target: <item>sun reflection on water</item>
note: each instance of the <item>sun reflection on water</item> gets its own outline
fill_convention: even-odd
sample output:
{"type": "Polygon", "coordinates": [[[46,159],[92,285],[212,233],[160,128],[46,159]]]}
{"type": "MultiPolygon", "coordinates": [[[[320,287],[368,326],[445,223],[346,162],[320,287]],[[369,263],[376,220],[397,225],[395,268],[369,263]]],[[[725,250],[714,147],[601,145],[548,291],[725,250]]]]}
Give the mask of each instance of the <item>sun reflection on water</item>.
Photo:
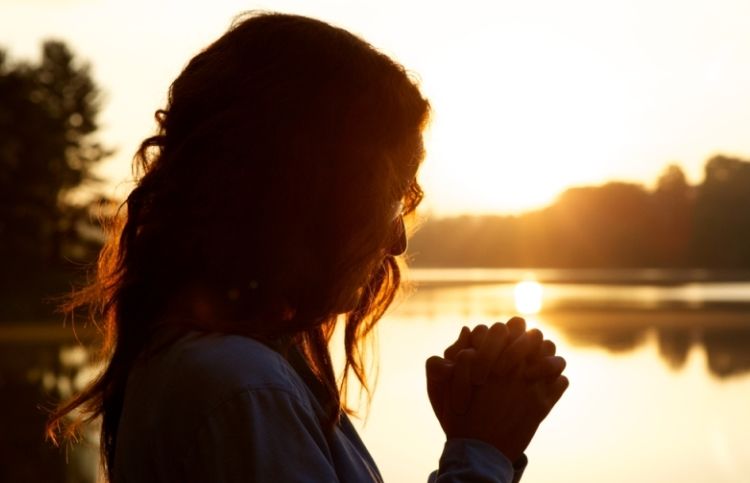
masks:
{"type": "Polygon", "coordinates": [[[516,284],[514,290],[514,301],[516,310],[523,315],[530,315],[537,314],[541,311],[543,299],[543,288],[541,284],[533,280],[525,280],[516,284]]]}

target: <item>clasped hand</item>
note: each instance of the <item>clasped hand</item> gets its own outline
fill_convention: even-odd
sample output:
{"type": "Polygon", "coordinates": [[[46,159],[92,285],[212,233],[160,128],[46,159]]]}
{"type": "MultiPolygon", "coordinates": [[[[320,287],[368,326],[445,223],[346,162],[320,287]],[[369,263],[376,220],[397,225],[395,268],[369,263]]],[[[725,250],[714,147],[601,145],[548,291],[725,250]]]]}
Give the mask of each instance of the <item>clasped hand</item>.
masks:
{"type": "Polygon", "coordinates": [[[525,321],[517,316],[506,323],[497,323],[489,327],[480,324],[473,331],[464,326],[457,341],[445,350],[444,357],[434,356],[426,361],[428,395],[434,411],[447,437],[477,439],[493,445],[511,461],[516,461],[527,447],[542,420],[546,417],[568,387],[568,379],[561,374],[567,364],[563,358],[555,355],[556,347],[552,342],[543,338],[542,332],[537,329],[526,330],[525,321]]]}

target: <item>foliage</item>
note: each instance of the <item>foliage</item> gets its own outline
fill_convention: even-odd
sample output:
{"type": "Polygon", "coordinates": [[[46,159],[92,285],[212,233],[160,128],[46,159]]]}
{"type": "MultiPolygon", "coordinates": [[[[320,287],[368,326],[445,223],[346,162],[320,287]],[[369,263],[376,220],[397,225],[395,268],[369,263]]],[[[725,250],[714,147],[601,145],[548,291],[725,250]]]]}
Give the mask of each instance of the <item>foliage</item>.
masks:
{"type": "Polygon", "coordinates": [[[60,42],[48,41],[43,44],[41,59],[38,64],[22,63],[10,64],[5,54],[0,52],[0,234],[0,247],[5,254],[14,254],[15,261],[23,261],[24,265],[57,263],[61,260],[63,236],[70,227],[70,204],[67,197],[74,189],[97,180],[92,171],[93,167],[110,153],[90,136],[98,128],[96,120],[100,107],[99,92],[90,74],[90,67],[86,64],[79,65],[66,45],[60,42]]]}
{"type": "Polygon", "coordinates": [[[416,265],[428,266],[481,267],[554,267],[576,268],[695,267],[733,269],[750,269],[750,162],[718,155],[707,162],[705,180],[699,186],[690,186],[678,165],[667,166],[653,191],[637,184],[613,182],[601,186],[572,188],[563,193],[554,204],[542,210],[517,216],[458,217],[427,221],[411,240],[410,251],[416,265]]]}
{"type": "Polygon", "coordinates": [[[56,277],[69,260],[88,261],[94,256],[98,247],[97,239],[81,234],[79,228],[88,215],[88,208],[71,203],[71,193],[84,186],[96,184],[98,180],[92,169],[110,153],[93,136],[98,127],[97,118],[100,108],[100,93],[92,77],[88,64],[78,62],[68,47],[63,42],[49,41],[43,44],[40,60],[36,63],[23,62],[10,63],[4,51],[0,50],[0,249],[4,265],[0,286],[5,292],[18,287],[43,286],[56,277]]]}
{"type": "Polygon", "coordinates": [[[700,265],[724,268],[732,268],[737,266],[750,267],[750,162],[723,156],[716,156],[706,163],[704,183],[699,187],[695,205],[694,224],[690,247],[693,259],[700,265]]]}

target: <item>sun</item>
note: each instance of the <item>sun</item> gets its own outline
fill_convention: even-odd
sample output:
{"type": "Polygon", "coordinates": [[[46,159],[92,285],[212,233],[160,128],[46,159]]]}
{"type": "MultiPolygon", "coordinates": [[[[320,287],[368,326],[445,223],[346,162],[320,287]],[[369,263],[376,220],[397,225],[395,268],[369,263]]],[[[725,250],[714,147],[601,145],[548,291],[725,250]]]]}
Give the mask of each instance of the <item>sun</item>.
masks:
{"type": "Polygon", "coordinates": [[[529,280],[518,282],[514,289],[514,298],[516,310],[523,315],[528,315],[537,314],[541,311],[543,299],[543,288],[541,284],[535,281],[529,280]]]}
{"type": "Polygon", "coordinates": [[[553,42],[547,38],[519,30],[500,34],[494,31],[477,32],[472,38],[473,45],[496,45],[497,62],[486,62],[484,56],[466,57],[466,52],[447,52],[450,62],[438,58],[434,64],[423,63],[424,89],[434,107],[426,144],[427,156],[422,172],[427,193],[435,191],[434,210],[443,213],[519,213],[545,207],[570,186],[603,182],[612,176],[611,165],[626,162],[626,153],[632,144],[634,126],[638,125],[633,113],[629,85],[601,65],[606,59],[573,40],[553,42]]]}

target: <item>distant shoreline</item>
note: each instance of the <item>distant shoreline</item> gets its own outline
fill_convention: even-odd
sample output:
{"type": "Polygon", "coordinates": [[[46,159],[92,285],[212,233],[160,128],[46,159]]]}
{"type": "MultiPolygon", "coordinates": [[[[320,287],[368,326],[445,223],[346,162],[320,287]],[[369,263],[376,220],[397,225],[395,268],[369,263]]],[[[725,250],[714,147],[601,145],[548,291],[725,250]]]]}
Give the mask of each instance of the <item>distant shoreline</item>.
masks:
{"type": "Polygon", "coordinates": [[[642,285],[677,286],[692,283],[750,283],[750,270],[680,269],[656,269],[652,268],[618,269],[520,268],[454,267],[423,267],[415,266],[407,269],[405,279],[419,287],[446,287],[471,284],[488,284],[515,283],[525,280],[532,280],[542,283],[614,285],[642,285]]]}
{"type": "Polygon", "coordinates": [[[663,329],[669,328],[714,329],[750,328],[750,304],[743,309],[739,308],[724,308],[682,309],[669,308],[663,309],[628,309],[607,311],[599,310],[564,309],[543,311],[533,317],[547,321],[550,325],[568,330],[575,329],[601,330],[604,323],[608,329],[641,328],[657,327],[663,329]]]}
{"type": "MultiPolygon", "coordinates": [[[[551,325],[571,329],[601,329],[603,320],[608,320],[608,327],[651,327],[656,326],[664,328],[693,327],[718,328],[750,327],[750,304],[713,304],[697,308],[679,307],[631,308],[620,307],[607,309],[606,307],[562,307],[550,308],[528,317],[532,319],[540,319],[548,321],[551,325]]],[[[0,323],[0,344],[32,342],[67,343],[90,343],[101,335],[94,327],[77,327],[75,331],[69,326],[63,327],[60,322],[46,321],[30,323],[0,323]]]]}
{"type": "Polygon", "coordinates": [[[78,341],[85,343],[90,342],[100,336],[100,332],[89,323],[88,326],[76,325],[75,330],[68,324],[64,327],[61,321],[40,321],[36,322],[0,322],[0,343],[48,342],[53,343],[74,343],[78,341]]]}

